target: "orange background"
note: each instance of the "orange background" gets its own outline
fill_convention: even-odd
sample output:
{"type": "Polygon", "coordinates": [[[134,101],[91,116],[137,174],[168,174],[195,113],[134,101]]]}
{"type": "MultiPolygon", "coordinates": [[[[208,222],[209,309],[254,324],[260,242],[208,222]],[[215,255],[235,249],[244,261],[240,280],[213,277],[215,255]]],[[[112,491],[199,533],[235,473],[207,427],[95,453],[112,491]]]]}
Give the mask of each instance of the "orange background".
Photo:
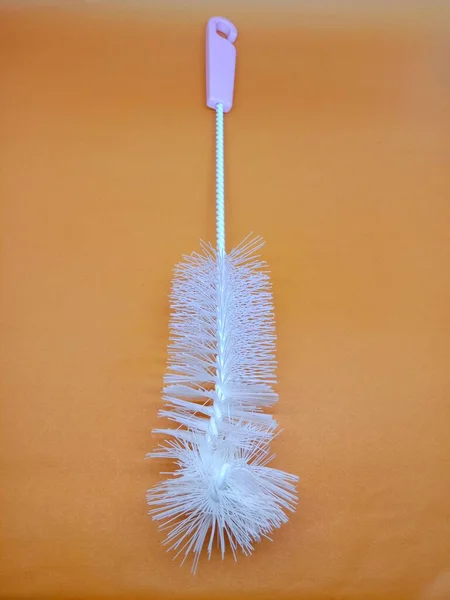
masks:
{"type": "Polygon", "coordinates": [[[194,598],[405,599],[450,598],[450,366],[450,234],[450,48],[446,15],[416,10],[393,14],[321,8],[322,15],[306,4],[279,5],[273,24],[268,4],[260,13],[232,2],[187,11],[158,8],[104,9],[98,3],[66,9],[3,10],[0,14],[1,224],[1,560],[1,598],[194,598]],[[277,466],[299,474],[301,503],[290,523],[258,546],[252,558],[201,563],[197,577],[175,564],[160,545],[162,537],[146,513],[145,490],[159,480],[158,465],[142,460],[155,443],[150,430],[156,425],[168,332],[168,294],[173,264],[214,234],[214,117],[204,103],[204,24],[215,13],[223,13],[239,27],[236,105],[226,120],[228,240],[232,246],[251,230],[266,237],[264,256],[271,264],[277,316],[280,402],[275,411],[284,431],[274,444],[277,466]]]}

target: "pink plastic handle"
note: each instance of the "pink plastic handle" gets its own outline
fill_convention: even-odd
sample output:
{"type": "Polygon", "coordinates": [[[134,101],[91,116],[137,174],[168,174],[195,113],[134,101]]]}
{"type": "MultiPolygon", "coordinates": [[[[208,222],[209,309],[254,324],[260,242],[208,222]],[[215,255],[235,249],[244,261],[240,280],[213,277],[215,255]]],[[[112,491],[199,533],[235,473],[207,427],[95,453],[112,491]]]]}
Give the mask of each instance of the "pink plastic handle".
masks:
{"type": "Polygon", "coordinates": [[[225,114],[232,109],[234,87],[236,56],[236,50],[233,44],[237,37],[237,28],[228,20],[221,17],[213,17],[208,22],[206,30],[206,101],[208,107],[215,109],[217,104],[222,103],[225,114]]]}

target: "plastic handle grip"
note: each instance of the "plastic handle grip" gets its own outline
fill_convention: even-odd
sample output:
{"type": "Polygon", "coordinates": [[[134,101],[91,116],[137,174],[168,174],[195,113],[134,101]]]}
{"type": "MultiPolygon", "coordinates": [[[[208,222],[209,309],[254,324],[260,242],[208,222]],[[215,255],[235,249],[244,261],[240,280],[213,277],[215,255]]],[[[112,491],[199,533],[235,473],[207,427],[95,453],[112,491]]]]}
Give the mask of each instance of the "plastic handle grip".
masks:
{"type": "Polygon", "coordinates": [[[225,114],[232,109],[233,102],[236,56],[236,50],[234,43],[237,37],[237,28],[228,20],[221,17],[212,17],[208,22],[206,29],[206,102],[208,107],[215,109],[217,104],[222,103],[225,114]]]}

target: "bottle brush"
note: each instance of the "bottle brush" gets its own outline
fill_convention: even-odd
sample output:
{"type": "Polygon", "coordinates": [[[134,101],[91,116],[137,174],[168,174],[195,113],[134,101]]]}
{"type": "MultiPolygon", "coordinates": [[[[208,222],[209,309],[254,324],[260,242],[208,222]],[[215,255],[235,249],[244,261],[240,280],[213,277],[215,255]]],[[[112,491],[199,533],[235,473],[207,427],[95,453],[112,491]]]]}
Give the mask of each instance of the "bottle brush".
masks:
{"type": "Polygon", "coordinates": [[[262,538],[270,538],[271,532],[287,521],[296,504],[296,476],[269,466],[274,456],[270,450],[270,442],[277,433],[277,423],[268,411],[278,398],[274,388],[276,382],[275,331],[271,284],[266,265],[257,255],[264,240],[251,236],[229,252],[225,247],[224,157],[224,114],[232,109],[236,51],[234,43],[238,34],[235,26],[225,18],[215,17],[208,21],[206,33],[206,66],[207,106],[216,111],[216,246],[202,242],[200,251],[185,257],[175,268],[170,301],[171,311],[168,365],[163,392],[164,408],[159,411],[160,416],[173,423],[173,427],[154,429],[166,439],[148,456],[173,460],[174,468],[164,481],[148,491],[147,497],[151,515],[167,533],[165,544],[184,560],[192,555],[192,569],[195,573],[203,547],[211,557],[213,545],[217,544],[223,559],[227,546],[236,559],[238,549],[248,556],[262,538]]]}

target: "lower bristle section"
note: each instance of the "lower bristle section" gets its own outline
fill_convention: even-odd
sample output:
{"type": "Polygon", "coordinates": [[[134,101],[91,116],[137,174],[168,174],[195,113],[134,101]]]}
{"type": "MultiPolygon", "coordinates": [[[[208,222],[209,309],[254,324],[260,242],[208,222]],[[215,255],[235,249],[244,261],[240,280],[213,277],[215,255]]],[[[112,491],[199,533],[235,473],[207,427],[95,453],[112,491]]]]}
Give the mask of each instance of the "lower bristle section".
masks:
{"type": "Polygon", "coordinates": [[[171,315],[168,371],[165,378],[164,398],[165,408],[159,414],[174,423],[175,427],[155,430],[169,439],[148,456],[170,458],[177,468],[170,477],[148,492],[149,511],[167,532],[166,545],[184,560],[191,554],[193,558],[192,571],[196,570],[202,549],[206,546],[210,557],[215,539],[223,558],[227,545],[235,558],[237,549],[250,555],[255,544],[287,520],[287,513],[294,510],[297,500],[295,484],[297,477],[267,466],[271,458],[269,444],[276,432],[277,423],[265,410],[278,400],[273,387],[275,383],[275,330],[270,279],[265,265],[256,254],[263,242],[260,238],[248,238],[229,254],[219,255],[211,246],[203,245],[203,253],[189,256],[175,270],[171,299],[171,315]]]}

